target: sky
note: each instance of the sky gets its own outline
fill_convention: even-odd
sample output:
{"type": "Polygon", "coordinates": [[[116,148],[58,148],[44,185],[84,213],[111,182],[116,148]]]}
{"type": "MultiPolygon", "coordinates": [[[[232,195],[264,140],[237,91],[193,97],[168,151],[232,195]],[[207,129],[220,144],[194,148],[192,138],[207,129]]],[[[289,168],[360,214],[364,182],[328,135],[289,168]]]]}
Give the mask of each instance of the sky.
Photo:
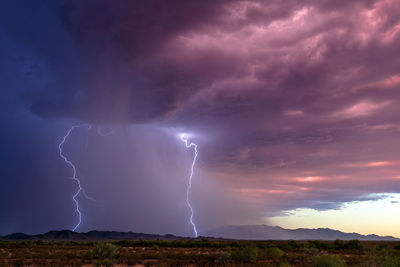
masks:
{"type": "Polygon", "coordinates": [[[185,1],[141,0],[33,1],[15,0],[0,2],[0,159],[0,235],[16,232],[37,233],[60,229],[72,229],[79,220],[72,197],[78,188],[70,166],[60,157],[58,147],[63,137],[73,125],[84,125],[73,130],[62,146],[64,155],[76,166],[77,175],[86,194],[96,201],[85,198],[83,192],[77,196],[83,219],[76,231],[110,230],[194,235],[188,219],[191,213],[185,200],[194,150],[186,147],[179,136],[183,132],[199,147],[190,196],[195,222],[200,233],[222,225],[267,224],[291,228],[312,227],[328,227],[349,232],[399,236],[400,205],[400,56],[400,2],[396,0],[268,0],[189,0],[185,1]]]}

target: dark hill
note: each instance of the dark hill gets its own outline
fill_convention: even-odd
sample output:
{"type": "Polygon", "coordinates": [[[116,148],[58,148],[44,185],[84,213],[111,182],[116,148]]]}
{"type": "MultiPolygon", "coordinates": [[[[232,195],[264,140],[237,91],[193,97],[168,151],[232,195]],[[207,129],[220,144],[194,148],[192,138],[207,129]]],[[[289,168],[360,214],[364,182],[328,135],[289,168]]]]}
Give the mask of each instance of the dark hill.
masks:
{"type": "MultiPolygon", "coordinates": [[[[345,233],[340,231],[327,228],[307,229],[303,228],[292,230],[276,226],[258,225],[245,225],[241,226],[224,226],[202,234],[204,236],[210,239],[214,239],[218,240],[227,239],[258,240],[333,240],[337,239],[346,240],[356,239],[360,240],[383,241],[400,241],[400,239],[389,236],[363,235],[356,233],[345,233]]],[[[68,230],[62,230],[60,231],[50,231],[43,234],[33,235],[29,235],[22,233],[15,233],[0,238],[8,240],[44,240],[137,240],[141,239],[148,240],[154,240],[159,239],[164,240],[193,239],[195,238],[175,236],[170,234],[162,235],[128,232],[106,231],[92,231],[79,233],[68,230]]]]}
{"type": "Polygon", "coordinates": [[[224,226],[202,234],[206,236],[234,239],[253,240],[333,240],[337,239],[346,240],[356,239],[360,240],[383,241],[399,241],[400,239],[389,236],[363,235],[356,233],[345,233],[340,231],[327,228],[307,229],[301,228],[292,230],[276,226],[260,225],[243,225],[241,226],[224,226]]]}
{"type": "Polygon", "coordinates": [[[17,233],[8,235],[0,238],[2,239],[11,240],[76,240],[140,240],[138,239],[153,240],[159,239],[166,240],[175,240],[184,238],[168,234],[166,235],[160,235],[140,233],[128,232],[104,231],[90,231],[85,233],[81,233],[75,232],[68,230],[62,230],[60,231],[50,231],[46,233],[42,234],[34,235],[29,235],[21,233],[17,233]]]}

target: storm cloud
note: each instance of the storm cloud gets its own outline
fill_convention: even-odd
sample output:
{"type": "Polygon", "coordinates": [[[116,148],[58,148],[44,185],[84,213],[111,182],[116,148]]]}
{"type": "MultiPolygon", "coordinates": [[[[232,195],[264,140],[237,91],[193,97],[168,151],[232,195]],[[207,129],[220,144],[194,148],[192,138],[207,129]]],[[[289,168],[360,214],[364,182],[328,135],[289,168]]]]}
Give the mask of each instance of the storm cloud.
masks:
{"type": "MultiPolygon", "coordinates": [[[[184,201],[175,199],[184,188],[175,188],[164,192],[160,177],[169,172],[164,179],[184,187],[185,169],[181,163],[170,169],[172,162],[185,162],[184,151],[175,147],[183,144],[171,144],[174,131],[190,132],[200,148],[199,168],[204,181],[197,183],[193,198],[202,217],[199,222],[203,229],[219,224],[233,222],[259,222],[272,215],[296,208],[336,209],[346,202],[367,199],[374,193],[394,193],[400,190],[399,161],[400,109],[400,2],[392,0],[342,1],[239,1],[218,0],[208,1],[119,1],[95,0],[89,1],[15,1],[1,4],[0,32],[4,45],[1,50],[2,88],[2,122],[15,137],[3,136],[2,140],[15,139],[16,147],[8,145],[3,155],[5,163],[21,161],[9,151],[22,150],[20,141],[32,137],[30,124],[44,124],[45,133],[35,130],[34,139],[45,143],[44,136],[60,136],[68,123],[77,121],[119,129],[114,137],[99,139],[91,136],[96,144],[80,162],[89,180],[113,170],[101,179],[102,185],[88,184],[99,196],[104,188],[111,188],[109,176],[132,189],[135,198],[122,199],[129,191],[114,199],[121,187],[108,191],[104,201],[116,205],[148,199],[147,192],[159,195],[166,207],[150,202],[146,208],[138,204],[133,213],[142,215],[130,220],[129,211],[121,208],[116,216],[117,222],[107,221],[99,208],[92,207],[92,220],[104,221],[100,228],[130,229],[130,225],[137,225],[136,229],[148,231],[187,233],[184,201]],[[206,198],[221,202],[220,211],[211,208],[206,198]],[[104,151],[121,157],[99,158],[101,143],[104,151]],[[172,209],[182,203],[177,213],[160,212],[172,209]],[[177,152],[181,154],[163,163],[163,159],[177,152]],[[205,218],[211,218],[221,213],[211,224],[205,218]],[[95,169],[99,161],[103,163],[100,171],[95,169]],[[233,211],[238,204],[241,208],[240,214],[233,211]],[[142,144],[135,143],[134,138],[146,141],[142,144]],[[167,223],[162,226],[156,223],[161,219],[167,223]],[[178,224],[174,226],[176,217],[182,218],[178,224]],[[129,178],[133,172],[136,178],[129,178]]],[[[9,166],[2,176],[24,181],[24,173],[9,166]]],[[[37,147],[27,144],[33,155],[56,147],[56,138],[52,144],[37,147]]],[[[46,163],[28,162],[26,166],[43,169],[46,163]]],[[[5,214],[19,209],[2,207],[5,214]]],[[[43,177],[48,175],[28,171],[32,176],[43,177]]],[[[59,176],[55,168],[50,175],[59,176]]],[[[32,227],[28,231],[38,231],[38,227],[32,227]]],[[[58,220],[51,225],[61,225],[58,220]]]]}

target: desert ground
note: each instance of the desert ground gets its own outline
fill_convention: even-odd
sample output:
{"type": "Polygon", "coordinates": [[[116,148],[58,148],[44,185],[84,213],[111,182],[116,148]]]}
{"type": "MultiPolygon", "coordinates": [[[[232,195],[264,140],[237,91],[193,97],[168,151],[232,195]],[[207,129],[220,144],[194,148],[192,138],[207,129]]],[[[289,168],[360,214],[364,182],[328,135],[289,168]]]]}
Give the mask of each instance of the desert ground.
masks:
{"type": "Polygon", "coordinates": [[[366,241],[353,240],[349,241],[338,240],[334,241],[218,241],[205,239],[195,240],[184,240],[173,240],[175,241],[156,240],[150,241],[146,240],[98,241],[61,241],[39,240],[0,241],[0,266],[386,266],[391,267],[400,266],[400,242],[366,241]]]}

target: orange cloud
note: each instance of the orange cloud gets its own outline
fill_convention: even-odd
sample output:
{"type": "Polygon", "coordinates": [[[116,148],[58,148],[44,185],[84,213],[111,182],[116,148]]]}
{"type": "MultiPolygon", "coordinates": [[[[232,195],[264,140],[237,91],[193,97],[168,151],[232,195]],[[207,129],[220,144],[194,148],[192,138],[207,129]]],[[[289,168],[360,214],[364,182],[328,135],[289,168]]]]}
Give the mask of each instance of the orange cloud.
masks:
{"type": "Polygon", "coordinates": [[[324,177],[316,176],[309,176],[307,177],[298,177],[294,178],[295,181],[302,182],[310,183],[311,182],[316,182],[321,181],[326,179],[324,177]]]}
{"type": "Polygon", "coordinates": [[[361,102],[354,105],[348,108],[335,114],[339,117],[344,117],[346,118],[366,116],[370,115],[376,112],[377,110],[382,108],[386,106],[390,103],[390,101],[387,101],[378,103],[366,102],[361,102]]]}
{"type": "Polygon", "coordinates": [[[349,167],[381,167],[394,165],[394,162],[388,161],[377,161],[373,162],[359,163],[349,164],[345,164],[342,166],[349,167]]]}
{"type": "Polygon", "coordinates": [[[381,161],[377,162],[370,162],[364,165],[370,167],[375,167],[388,166],[393,164],[392,162],[384,161],[381,161]]]}

